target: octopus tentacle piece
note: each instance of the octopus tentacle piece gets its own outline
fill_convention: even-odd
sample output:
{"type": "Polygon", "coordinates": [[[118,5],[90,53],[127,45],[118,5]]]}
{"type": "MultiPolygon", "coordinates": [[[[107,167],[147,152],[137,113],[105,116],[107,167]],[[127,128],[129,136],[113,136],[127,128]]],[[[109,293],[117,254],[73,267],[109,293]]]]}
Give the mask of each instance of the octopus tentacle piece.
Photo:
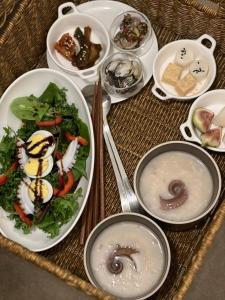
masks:
{"type": "Polygon", "coordinates": [[[107,263],[107,268],[110,273],[115,274],[120,274],[123,270],[123,263],[120,259],[120,257],[125,257],[131,260],[134,265],[135,270],[137,269],[136,264],[134,260],[131,255],[140,252],[131,247],[122,247],[119,245],[117,245],[117,247],[113,252],[108,258],[107,263]]]}
{"type": "Polygon", "coordinates": [[[179,207],[185,203],[185,202],[188,198],[188,192],[186,187],[183,181],[179,180],[174,180],[172,181],[171,181],[168,187],[169,193],[173,196],[175,197],[167,199],[166,199],[160,196],[160,201],[161,209],[165,210],[174,209],[179,207]]]}
{"type": "Polygon", "coordinates": [[[57,161],[56,163],[58,167],[59,171],[60,174],[63,175],[63,172],[67,172],[72,168],[76,161],[76,158],[78,153],[79,147],[78,141],[77,139],[75,140],[70,142],[70,143],[62,159],[57,161]]]}

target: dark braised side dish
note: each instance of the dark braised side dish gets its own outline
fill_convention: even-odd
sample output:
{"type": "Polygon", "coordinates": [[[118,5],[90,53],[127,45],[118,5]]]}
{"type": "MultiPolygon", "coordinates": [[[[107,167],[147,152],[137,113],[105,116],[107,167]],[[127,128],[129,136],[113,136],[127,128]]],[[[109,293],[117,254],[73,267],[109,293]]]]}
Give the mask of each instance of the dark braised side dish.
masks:
{"type": "Polygon", "coordinates": [[[120,25],[120,29],[119,30],[116,34],[114,38],[114,42],[118,45],[117,46],[123,49],[133,49],[138,48],[146,36],[148,32],[148,27],[146,23],[140,20],[140,18],[132,16],[129,13],[125,15],[120,25]]]}
{"type": "Polygon", "coordinates": [[[81,70],[89,68],[94,66],[95,62],[99,59],[102,48],[101,44],[96,44],[91,41],[91,29],[88,25],[84,29],[84,34],[78,26],[76,29],[74,35],[74,40],[69,33],[65,33],[55,45],[55,49],[75,66],[81,70]],[[78,45],[76,45],[75,40],[77,41],[78,45]]]}

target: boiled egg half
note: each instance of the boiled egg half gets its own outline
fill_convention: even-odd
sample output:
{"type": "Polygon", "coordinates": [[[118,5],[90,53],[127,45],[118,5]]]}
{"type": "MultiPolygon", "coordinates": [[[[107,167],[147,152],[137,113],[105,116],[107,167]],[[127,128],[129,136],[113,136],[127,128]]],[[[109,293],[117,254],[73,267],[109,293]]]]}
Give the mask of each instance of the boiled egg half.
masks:
{"type": "Polygon", "coordinates": [[[36,158],[42,157],[45,158],[51,155],[53,152],[55,148],[55,140],[52,134],[49,132],[45,130],[40,130],[35,132],[34,132],[27,141],[26,144],[26,149],[27,155],[31,157],[36,158]]]}
{"type": "Polygon", "coordinates": [[[24,165],[23,168],[24,171],[27,176],[33,178],[41,178],[47,176],[51,171],[53,167],[53,160],[52,156],[48,156],[50,157],[42,158],[28,158],[28,159],[24,165]]]}
{"type": "Polygon", "coordinates": [[[25,178],[20,184],[17,191],[17,196],[19,200],[21,206],[25,213],[26,214],[34,214],[34,202],[35,200],[39,201],[41,200],[43,204],[44,203],[48,202],[51,198],[53,194],[53,189],[51,185],[47,180],[42,179],[38,179],[31,181],[29,178],[25,178]]]}

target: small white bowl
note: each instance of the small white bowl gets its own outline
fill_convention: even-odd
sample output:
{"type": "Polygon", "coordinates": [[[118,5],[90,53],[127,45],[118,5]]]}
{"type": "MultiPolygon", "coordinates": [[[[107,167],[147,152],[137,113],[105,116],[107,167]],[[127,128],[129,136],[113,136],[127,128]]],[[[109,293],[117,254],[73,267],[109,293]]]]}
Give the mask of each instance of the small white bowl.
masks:
{"type": "MultiPolygon", "coordinates": [[[[195,110],[200,107],[205,108],[213,112],[214,112],[215,115],[219,113],[225,106],[225,89],[216,89],[218,90],[213,90],[206,93],[199,97],[195,101],[192,105],[189,111],[189,113],[187,121],[180,126],[180,130],[184,139],[191,142],[195,142],[199,144],[201,144],[200,134],[201,136],[201,134],[199,130],[195,128],[192,121],[192,117],[195,110]],[[188,135],[187,130],[189,130],[189,134],[188,135]]],[[[216,152],[225,152],[225,144],[222,140],[221,143],[219,147],[206,147],[209,149],[216,152]]],[[[225,128],[223,128],[222,131],[222,137],[224,136],[225,132],[225,128]]]]}
{"type": "Polygon", "coordinates": [[[72,2],[68,2],[59,6],[58,11],[58,19],[54,22],[49,31],[47,37],[47,49],[48,53],[55,64],[68,74],[80,76],[84,80],[97,76],[99,67],[103,62],[108,55],[110,50],[110,42],[109,35],[103,24],[95,18],[89,15],[81,13],[77,10],[76,6],[72,2]],[[60,54],[56,51],[54,47],[55,43],[59,40],[64,33],[69,33],[73,36],[75,29],[78,27],[80,27],[82,31],[85,26],[89,26],[92,30],[91,35],[91,40],[95,43],[101,43],[102,49],[100,53],[100,57],[97,61],[94,66],[91,67],[84,70],[80,70],[76,67],[71,64],[71,62],[66,59],[60,54]],[[71,8],[72,12],[67,15],[62,14],[65,8],[71,8]]]}
{"type": "Polygon", "coordinates": [[[162,100],[177,99],[183,101],[192,99],[197,97],[201,95],[207,91],[210,87],[215,79],[216,73],[216,63],[213,54],[214,50],[216,46],[216,42],[214,38],[213,38],[207,34],[203,34],[202,36],[195,40],[186,39],[182,40],[178,40],[170,43],[164,46],[158,53],[154,61],[153,66],[153,76],[155,83],[152,89],[152,93],[159,99],[162,100]],[[194,89],[186,96],[180,96],[176,93],[175,88],[171,85],[162,82],[162,76],[165,69],[169,63],[173,63],[175,59],[176,51],[183,46],[189,47],[194,53],[194,58],[204,58],[208,62],[209,66],[209,70],[207,76],[203,80],[199,81],[194,89]],[[210,42],[211,46],[210,48],[206,47],[203,43],[205,41],[210,42]]]}

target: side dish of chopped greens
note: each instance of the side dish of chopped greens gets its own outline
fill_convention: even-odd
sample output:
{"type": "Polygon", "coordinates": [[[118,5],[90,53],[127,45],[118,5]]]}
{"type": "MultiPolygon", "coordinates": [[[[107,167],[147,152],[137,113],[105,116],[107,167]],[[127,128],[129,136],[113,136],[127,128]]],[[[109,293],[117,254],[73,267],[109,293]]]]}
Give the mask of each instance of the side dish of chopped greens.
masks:
{"type": "Polygon", "coordinates": [[[4,128],[4,135],[0,143],[0,206],[9,213],[9,217],[14,223],[16,228],[21,230],[26,234],[30,233],[34,228],[38,228],[46,232],[49,237],[53,238],[59,235],[61,226],[69,221],[79,209],[78,199],[82,197],[82,188],[77,188],[79,181],[82,176],[87,177],[86,170],[86,161],[89,155],[90,145],[89,131],[87,125],[79,118],[78,110],[74,104],[68,105],[66,95],[66,90],[50,82],[46,89],[41,96],[37,97],[33,95],[21,97],[14,99],[10,107],[15,116],[22,120],[22,127],[15,132],[9,127],[4,128]]]}

